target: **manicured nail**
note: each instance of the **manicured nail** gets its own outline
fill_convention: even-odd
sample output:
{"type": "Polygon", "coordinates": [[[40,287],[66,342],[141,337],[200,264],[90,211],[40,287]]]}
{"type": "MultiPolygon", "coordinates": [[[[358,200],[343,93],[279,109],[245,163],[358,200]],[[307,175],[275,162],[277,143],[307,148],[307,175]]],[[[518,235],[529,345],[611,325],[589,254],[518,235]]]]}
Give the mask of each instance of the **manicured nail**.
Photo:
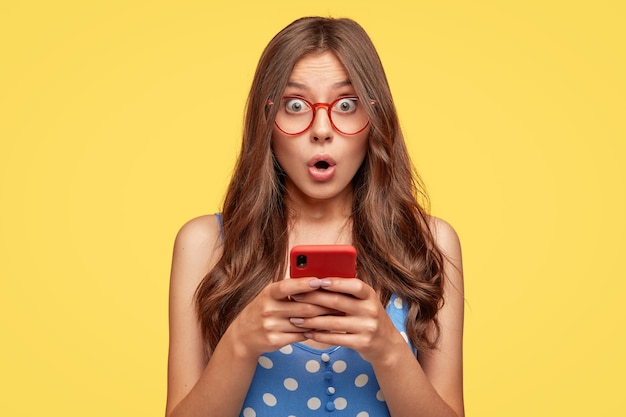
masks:
{"type": "Polygon", "coordinates": [[[308,339],[311,339],[313,337],[312,333],[308,332],[304,332],[306,333],[302,333],[304,334],[302,335],[308,339]]]}
{"type": "Polygon", "coordinates": [[[304,323],[304,319],[302,318],[290,318],[289,320],[292,324],[297,325],[295,326],[302,325],[304,323]]]}
{"type": "Polygon", "coordinates": [[[303,299],[304,298],[304,294],[293,294],[295,295],[291,295],[290,297],[292,300],[299,301],[303,299]]]}
{"type": "Polygon", "coordinates": [[[322,279],[320,283],[320,287],[325,288],[327,288],[331,286],[331,281],[327,279],[322,279]]]}
{"type": "Polygon", "coordinates": [[[317,279],[314,279],[309,281],[309,286],[312,288],[320,288],[321,284],[321,280],[317,279]]]}

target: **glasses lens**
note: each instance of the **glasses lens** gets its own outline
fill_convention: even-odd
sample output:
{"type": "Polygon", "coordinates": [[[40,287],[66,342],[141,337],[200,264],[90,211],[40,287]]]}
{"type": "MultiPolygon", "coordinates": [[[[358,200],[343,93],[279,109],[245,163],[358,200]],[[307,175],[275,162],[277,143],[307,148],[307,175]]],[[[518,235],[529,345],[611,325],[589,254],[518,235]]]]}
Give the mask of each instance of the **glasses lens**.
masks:
{"type": "Polygon", "coordinates": [[[300,98],[288,97],[284,97],[281,102],[281,105],[276,116],[276,123],[280,129],[289,134],[297,134],[306,130],[310,125],[314,115],[314,113],[308,102],[300,98]]]}
{"type": "Polygon", "coordinates": [[[319,103],[313,105],[301,98],[293,97],[284,97],[278,110],[275,121],[277,126],[285,133],[295,135],[302,133],[311,127],[314,118],[319,108],[323,107],[326,112],[329,107],[331,122],[336,130],[340,133],[349,135],[357,133],[363,130],[368,124],[369,120],[367,114],[360,104],[358,98],[354,97],[342,97],[329,104],[319,103]]]}
{"type": "Polygon", "coordinates": [[[341,132],[347,134],[354,134],[364,129],[367,125],[369,120],[367,114],[359,102],[358,98],[354,97],[345,97],[334,101],[331,105],[331,119],[336,129],[341,132]]]}

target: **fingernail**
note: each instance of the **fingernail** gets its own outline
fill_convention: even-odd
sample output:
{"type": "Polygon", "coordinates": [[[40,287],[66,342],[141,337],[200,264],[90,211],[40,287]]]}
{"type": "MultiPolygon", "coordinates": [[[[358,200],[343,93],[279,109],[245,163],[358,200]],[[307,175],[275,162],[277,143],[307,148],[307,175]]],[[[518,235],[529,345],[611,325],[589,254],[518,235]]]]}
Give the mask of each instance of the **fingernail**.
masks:
{"type": "Polygon", "coordinates": [[[324,280],[320,280],[320,287],[327,288],[331,286],[331,281],[327,279],[322,279],[324,280]]]}
{"type": "Polygon", "coordinates": [[[302,325],[304,323],[304,319],[302,318],[290,318],[289,320],[292,324],[297,325],[302,325]]]}
{"type": "Polygon", "coordinates": [[[311,339],[313,337],[312,333],[308,332],[304,332],[306,333],[302,333],[304,334],[302,335],[308,339],[311,339]]]}
{"type": "Polygon", "coordinates": [[[293,300],[299,301],[303,299],[304,298],[304,294],[295,294],[290,296],[290,298],[293,300]]]}
{"type": "Polygon", "coordinates": [[[309,286],[312,288],[320,288],[321,284],[321,280],[317,279],[314,279],[309,281],[309,286]]]}

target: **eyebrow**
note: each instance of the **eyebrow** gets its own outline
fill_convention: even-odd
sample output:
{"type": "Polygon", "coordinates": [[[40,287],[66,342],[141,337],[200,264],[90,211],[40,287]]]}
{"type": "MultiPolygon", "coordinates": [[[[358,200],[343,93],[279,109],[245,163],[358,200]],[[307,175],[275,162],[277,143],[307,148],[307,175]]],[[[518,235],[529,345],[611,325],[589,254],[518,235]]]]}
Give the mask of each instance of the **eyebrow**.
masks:
{"type": "MultiPolygon", "coordinates": [[[[295,81],[288,81],[287,86],[288,87],[292,87],[303,90],[307,90],[310,88],[306,85],[295,81]]],[[[343,80],[345,81],[340,81],[333,84],[331,88],[336,89],[343,87],[352,85],[352,82],[349,80],[343,80]]]]}

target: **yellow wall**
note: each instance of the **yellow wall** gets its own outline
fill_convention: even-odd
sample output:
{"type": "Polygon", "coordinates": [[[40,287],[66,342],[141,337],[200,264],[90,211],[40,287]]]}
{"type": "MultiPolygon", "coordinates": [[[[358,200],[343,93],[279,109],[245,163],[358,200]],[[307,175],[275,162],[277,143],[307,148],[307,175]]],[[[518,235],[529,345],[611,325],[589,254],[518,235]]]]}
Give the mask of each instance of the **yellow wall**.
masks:
{"type": "Polygon", "coordinates": [[[624,415],[626,408],[623,394],[625,301],[626,169],[624,10],[622,1],[416,1],[309,1],[235,2],[73,1],[10,1],[0,7],[0,408],[5,416],[151,416],[163,414],[166,382],[168,272],[173,239],[179,226],[191,217],[218,210],[238,147],[244,103],[257,59],[272,35],[298,16],[315,14],[353,17],[370,32],[386,67],[412,155],[430,190],[433,213],[449,220],[461,235],[465,257],[467,309],[465,355],[467,413],[476,416],[624,415]]]}

